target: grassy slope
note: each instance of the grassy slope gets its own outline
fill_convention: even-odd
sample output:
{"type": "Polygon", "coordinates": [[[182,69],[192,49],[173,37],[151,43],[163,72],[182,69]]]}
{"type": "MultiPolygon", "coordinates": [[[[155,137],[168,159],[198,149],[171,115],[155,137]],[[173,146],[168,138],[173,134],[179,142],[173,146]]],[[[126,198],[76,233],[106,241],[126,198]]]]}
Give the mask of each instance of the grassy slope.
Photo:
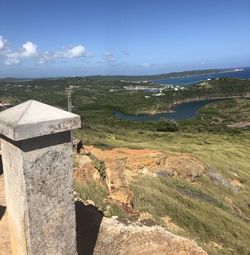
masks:
{"type": "Polygon", "coordinates": [[[167,178],[158,178],[141,176],[131,184],[133,195],[133,203],[136,209],[140,211],[146,211],[150,213],[157,219],[159,224],[163,224],[161,217],[167,215],[171,217],[175,223],[185,229],[185,235],[189,237],[193,238],[212,254],[249,254],[250,240],[250,210],[248,206],[250,193],[250,159],[248,150],[250,142],[250,132],[248,131],[240,135],[234,136],[227,134],[222,134],[200,133],[195,134],[185,133],[157,133],[150,131],[138,134],[138,132],[131,131],[123,134],[114,134],[115,140],[111,137],[107,139],[99,137],[97,140],[114,147],[147,148],[158,149],[173,152],[184,152],[193,154],[199,158],[208,165],[211,170],[219,173],[224,180],[233,180],[237,176],[243,186],[238,193],[219,183],[214,182],[206,176],[200,178],[194,183],[189,183],[179,179],[167,178]],[[223,249],[210,248],[210,240],[223,245],[223,249]],[[180,193],[180,189],[184,191],[180,193]],[[186,196],[185,191],[188,191],[186,196]]]}
{"type": "MultiPolygon", "coordinates": [[[[250,210],[249,206],[250,188],[250,159],[248,150],[250,143],[250,130],[235,134],[224,132],[215,133],[203,132],[198,132],[193,129],[189,132],[185,132],[190,123],[182,124],[184,130],[176,133],[157,132],[150,126],[143,130],[137,127],[106,128],[101,125],[84,131],[77,131],[77,136],[81,136],[85,141],[98,146],[103,145],[111,147],[146,148],[165,150],[163,151],[189,153],[197,157],[205,163],[211,173],[216,173],[218,178],[213,181],[207,175],[200,177],[193,183],[189,183],[183,180],[174,178],[158,178],[141,176],[130,184],[133,192],[133,204],[137,210],[151,213],[159,224],[163,224],[162,217],[167,215],[171,217],[174,223],[183,228],[186,232],[178,233],[194,239],[211,254],[250,254],[250,210]],[[232,189],[229,182],[237,178],[243,186],[237,191],[232,189]],[[221,249],[211,247],[211,241],[222,245],[221,249]]],[[[197,119],[199,125],[217,125],[217,118],[224,124],[242,120],[249,120],[249,100],[241,99],[214,103],[205,107],[197,119]]]]}
{"type": "Polygon", "coordinates": [[[190,134],[175,136],[166,142],[159,142],[155,145],[149,142],[148,147],[157,147],[165,150],[176,151],[183,151],[191,153],[197,156],[209,165],[212,169],[216,169],[225,179],[235,179],[234,172],[238,175],[244,184],[244,190],[239,193],[235,193],[224,187],[216,184],[206,177],[199,179],[198,182],[192,185],[179,180],[167,179],[158,181],[154,180],[147,180],[153,184],[149,185],[144,180],[139,182],[141,186],[133,186],[136,195],[135,200],[135,205],[141,209],[146,200],[150,207],[146,209],[156,208],[159,210],[156,215],[165,213],[171,216],[178,225],[185,227],[191,236],[200,239],[204,242],[211,240],[221,243],[225,246],[225,254],[231,254],[229,249],[233,249],[232,254],[246,254],[249,252],[250,238],[249,232],[250,228],[249,221],[250,212],[247,204],[250,192],[250,174],[249,169],[250,161],[247,149],[250,141],[248,133],[242,137],[232,138],[232,136],[204,134],[190,136],[190,134]],[[184,187],[189,190],[194,190],[195,192],[209,196],[219,202],[214,204],[209,202],[184,196],[176,191],[178,186],[184,187]],[[155,188],[148,191],[149,193],[145,192],[150,186],[155,188]],[[142,200],[139,199],[141,191],[144,195],[142,200]],[[156,199],[154,192],[160,192],[157,197],[160,199],[156,199]],[[155,200],[158,204],[153,205],[155,200]],[[248,217],[248,221],[243,220],[248,217]],[[219,204],[222,203],[223,207],[219,204]]]}
{"type": "MultiPolygon", "coordinates": [[[[159,110],[171,99],[180,100],[194,96],[213,95],[227,91],[227,95],[241,94],[242,91],[249,93],[249,81],[238,81],[240,91],[235,91],[235,79],[217,80],[212,81],[213,89],[204,91],[196,88],[177,94],[170,93],[164,98],[152,98],[152,101],[146,101],[143,93],[116,92],[112,93],[106,92],[112,88],[116,88],[123,85],[109,82],[100,87],[99,81],[78,79],[54,80],[51,85],[47,80],[28,82],[33,87],[29,87],[2,88],[1,95],[11,97],[15,103],[32,98],[54,105],[65,107],[66,103],[64,88],[70,84],[77,85],[86,84],[74,90],[73,95],[73,104],[77,106],[74,111],[83,116],[83,129],[76,131],[75,135],[83,138],[84,143],[117,147],[140,148],[147,148],[158,149],[173,152],[184,152],[193,154],[207,164],[212,172],[219,172],[219,181],[213,181],[206,176],[201,177],[194,183],[188,183],[183,180],[168,178],[156,178],[141,176],[131,184],[135,209],[152,213],[159,224],[163,224],[161,217],[168,214],[176,224],[184,228],[185,232],[180,234],[192,237],[207,249],[212,254],[250,254],[250,229],[249,225],[250,211],[249,205],[250,189],[250,159],[248,149],[250,145],[250,131],[235,135],[226,132],[225,125],[239,120],[249,120],[249,104],[246,100],[244,104],[231,101],[231,105],[215,107],[208,106],[197,119],[181,123],[181,132],[173,133],[166,133],[156,132],[156,123],[136,123],[120,121],[114,118],[111,112],[113,108],[132,113],[139,107],[150,111],[156,103],[159,110]],[[226,185],[228,180],[236,179],[236,175],[243,185],[239,192],[235,192],[226,185]],[[209,247],[209,241],[214,241],[223,245],[222,250],[209,247]],[[31,89],[30,93],[25,92],[26,89],[31,89]],[[40,84],[37,88],[32,85],[40,84]]],[[[89,189],[82,189],[82,193],[97,199],[106,195],[105,190],[100,190],[95,185],[89,189]]]]}

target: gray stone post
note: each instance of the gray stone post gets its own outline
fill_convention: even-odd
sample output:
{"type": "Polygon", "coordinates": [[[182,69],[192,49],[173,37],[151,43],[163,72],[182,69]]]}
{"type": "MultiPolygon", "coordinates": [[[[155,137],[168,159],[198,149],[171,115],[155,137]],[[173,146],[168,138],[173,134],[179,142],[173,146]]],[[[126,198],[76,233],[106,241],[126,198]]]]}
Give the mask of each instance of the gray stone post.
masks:
{"type": "Polygon", "coordinates": [[[76,115],[36,101],[30,100],[0,113],[0,123],[1,145],[3,164],[6,195],[9,226],[12,252],[13,255],[76,255],[76,233],[75,212],[73,192],[72,163],[71,130],[80,127],[80,117],[76,115]]]}

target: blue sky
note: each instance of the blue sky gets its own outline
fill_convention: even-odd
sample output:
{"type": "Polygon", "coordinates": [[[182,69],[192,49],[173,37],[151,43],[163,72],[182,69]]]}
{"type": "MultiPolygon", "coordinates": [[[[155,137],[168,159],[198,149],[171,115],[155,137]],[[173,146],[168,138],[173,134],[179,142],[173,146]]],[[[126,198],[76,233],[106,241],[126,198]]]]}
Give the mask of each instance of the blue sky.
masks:
{"type": "Polygon", "coordinates": [[[37,0],[0,0],[0,77],[30,77],[63,76],[102,74],[152,74],[195,69],[220,68],[250,66],[250,0],[172,0],[106,0],[37,0]]]}

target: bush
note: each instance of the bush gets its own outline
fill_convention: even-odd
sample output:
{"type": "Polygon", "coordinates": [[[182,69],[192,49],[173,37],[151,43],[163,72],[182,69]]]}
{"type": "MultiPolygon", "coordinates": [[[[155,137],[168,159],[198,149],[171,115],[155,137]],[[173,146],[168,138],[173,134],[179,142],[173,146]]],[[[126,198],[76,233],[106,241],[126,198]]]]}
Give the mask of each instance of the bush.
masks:
{"type": "Polygon", "coordinates": [[[157,131],[162,132],[174,132],[179,131],[179,126],[177,122],[176,121],[164,120],[160,120],[158,124],[157,125],[157,131]]]}
{"type": "Polygon", "coordinates": [[[90,157],[94,164],[94,165],[98,172],[100,176],[101,181],[102,180],[106,179],[106,169],[105,162],[102,160],[97,159],[93,154],[90,154],[90,157]]]}

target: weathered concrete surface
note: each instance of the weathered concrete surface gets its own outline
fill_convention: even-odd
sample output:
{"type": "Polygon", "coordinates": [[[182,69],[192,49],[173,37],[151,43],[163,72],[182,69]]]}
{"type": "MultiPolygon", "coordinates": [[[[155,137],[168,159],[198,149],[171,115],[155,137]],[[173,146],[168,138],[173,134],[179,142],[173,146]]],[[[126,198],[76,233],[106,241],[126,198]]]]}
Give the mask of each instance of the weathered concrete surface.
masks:
{"type": "Polygon", "coordinates": [[[7,214],[5,197],[4,188],[4,180],[3,175],[0,175],[0,255],[9,255],[11,254],[10,243],[9,232],[8,225],[8,221],[7,214]]]}
{"type": "Polygon", "coordinates": [[[9,169],[5,173],[5,182],[6,198],[8,206],[8,219],[9,223],[10,237],[12,244],[12,250],[13,254],[27,254],[27,251],[25,235],[26,230],[25,223],[25,212],[26,214],[25,205],[25,199],[24,182],[22,168],[22,157],[20,153],[18,148],[11,144],[2,140],[1,143],[2,153],[2,157],[4,169],[9,169]]]}
{"type": "Polygon", "coordinates": [[[8,210],[9,232],[11,243],[12,255],[45,255],[49,254],[58,255],[71,255],[76,254],[76,231],[74,197],[73,192],[71,130],[80,127],[80,116],[67,112],[33,100],[30,100],[0,113],[0,132],[2,156],[4,173],[6,198],[8,210]]]}
{"type": "Polygon", "coordinates": [[[4,140],[1,141],[4,172],[6,187],[6,194],[8,209],[8,217],[10,225],[10,235],[13,254],[20,255],[26,254],[43,255],[51,254],[55,255],[68,254],[76,254],[75,213],[73,191],[72,168],[70,134],[70,130],[59,134],[25,140],[13,145],[10,141],[4,140]],[[38,146],[34,148],[34,139],[40,145],[44,143],[44,139],[48,140],[45,147],[38,146]]]}
{"type": "Polygon", "coordinates": [[[131,225],[126,225],[117,221],[113,219],[107,218],[103,218],[99,233],[94,252],[94,255],[107,255],[105,254],[114,255],[186,255],[207,255],[207,253],[193,241],[186,238],[175,235],[158,226],[149,226],[133,224],[131,225]]]}
{"type": "Polygon", "coordinates": [[[80,116],[62,110],[42,103],[34,100],[30,100],[11,108],[4,111],[0,112],[0,134],[1,134],[15,141],[56,133],[74,129],[80,128],[80,116]]]}

